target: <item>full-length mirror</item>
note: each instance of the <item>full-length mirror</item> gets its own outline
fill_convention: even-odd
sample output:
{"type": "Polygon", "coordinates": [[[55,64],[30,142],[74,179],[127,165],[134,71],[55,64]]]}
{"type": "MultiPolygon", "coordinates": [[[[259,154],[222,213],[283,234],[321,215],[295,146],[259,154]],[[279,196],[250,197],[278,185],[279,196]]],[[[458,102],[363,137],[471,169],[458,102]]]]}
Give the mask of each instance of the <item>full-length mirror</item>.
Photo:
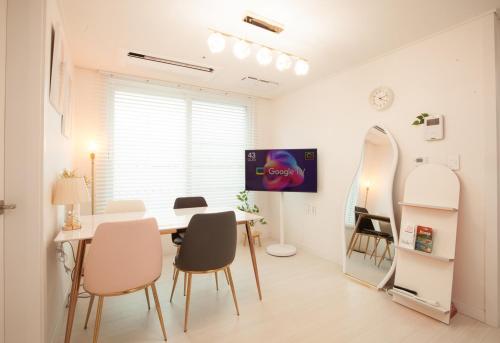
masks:
{"type": "Polygon", "coordinates": [[[364,139],[361,160],[347,197],[345,208],[345,255],[344,272],[350,276],[381,289],[394,272],[395,242],[397,242],[397,231],[394,218],[392,191],[398,156],[397,146],[394,139],[388,131],[377,125],[369,129],[364,139]]]}

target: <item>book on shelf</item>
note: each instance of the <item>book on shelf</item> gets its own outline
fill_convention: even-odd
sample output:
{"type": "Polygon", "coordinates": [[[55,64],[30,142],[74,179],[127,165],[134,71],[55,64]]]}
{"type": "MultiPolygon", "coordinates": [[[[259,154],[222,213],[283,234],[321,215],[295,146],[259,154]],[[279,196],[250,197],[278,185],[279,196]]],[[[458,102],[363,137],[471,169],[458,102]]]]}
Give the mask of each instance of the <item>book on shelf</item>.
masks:
{"type": "Polygon", "coordinates": [[[408,224],[403,227],[403,228],[400,233],[399,246],[408,249],[415,249],[416,230],[417,226],[412,224],[408,224]]]}
{"type": "Polygon", "coordinates": [[[432,253],[433,245],[433,229],[429,227],[421,226],[417,226],[416,230],[416,234],[415,249],[416,250],[428,253],[432,253]]]}

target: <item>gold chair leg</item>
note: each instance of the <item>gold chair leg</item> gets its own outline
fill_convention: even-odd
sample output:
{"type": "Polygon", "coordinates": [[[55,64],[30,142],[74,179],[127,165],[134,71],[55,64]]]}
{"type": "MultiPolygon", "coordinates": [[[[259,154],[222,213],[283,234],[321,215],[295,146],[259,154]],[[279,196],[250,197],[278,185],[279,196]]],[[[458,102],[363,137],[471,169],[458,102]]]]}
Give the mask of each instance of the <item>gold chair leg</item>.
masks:
{"type": "Polygon", "coordinates": [[[157,291],[155,283],[152,283],[151,286],[156,307],[158,316],[160,323],[163,335],[165,341],[167,341],[167,336],[163,318],[160,304],[158,298],[157,291]]]}
{"type": "Polygon", "coordinates": [[[237,314],[239,317],[239,309],[236,296],[235,289],[232,277],[231,272],[229,267],[227,267],[227,273],[229,278],[232,294],[234,302],[236,309],[237,314]]]}
{"type": "Polygon", "coordinates": [[[387,244],[386,247],[382,256],[377,266],[377,267],[381,267],[380,266],[382,262],[385,258],[387,251],[387,244]]]}
{"type": "Polygon", "coordinates": [[[149,296],[148,287],[147,287],[143,290],[145,290],[146,300],[147,300],[148,310],[150,310],[151,309],[150,304],[150,300],[149,296]]]}
{"type": "Polygon", "coordinates": [[[85,322],[84,327],[84,329],[88,329],[87,328],[88,323],[92,308],[95,296],[93,295],[90,296],[90,298],[87,313],[85,322]]]}
{"type": "Polygon", "coordinates": [[[172,302],[172,300],[175,289],[178,278],[179,273],[179,269],[176,268],[174,276],[174,280],[172,289],[170,298],[170,302],[172,302]]]}
{"type": "Polygon", "coordinates": [[[386,240],[387,247],[389,258],[390,259],[392,259],[392,255],[390,251],[390,248],[391,242],[386,240]]]}
{"type": "Polygon", "coordinates": [[[230,285],[229,279],[228,276],[227,271],[228,270],[224,269],[224,272],[226,280],[228,285],[230,285]]]}
{"type": "Polygon", "coordinates": [[[216,287],[216,291],[217,291],[219,290],[218,277],[217,271],[214,272],[215,277],[216,287]]]}
{"type": "Polygon", "coordinates": [[[103,302],[104,298],[103,296],[99,296],[98,303],[96,318],[95,326],[94,331],[93,342],[96,343],[97,343],[98,339],[99,332],[101,319],[102,314],[103,302]]]}
{"type": "Polygon", "coordinates": [[[184,274],[184,296],[186,296],[186,292],[187,282],[186,283],[187,279],[187,275],[185,271],[184,274]]]}
{"type": "Polygon", "coordinates": [[[190,273],[184,273],[187,274],[187,292],[185,310],[184,330],[185,333],[187,330],[187,326],[189,314],[190,297],[191,293],[191,288],[192,274],[190,273]]]}

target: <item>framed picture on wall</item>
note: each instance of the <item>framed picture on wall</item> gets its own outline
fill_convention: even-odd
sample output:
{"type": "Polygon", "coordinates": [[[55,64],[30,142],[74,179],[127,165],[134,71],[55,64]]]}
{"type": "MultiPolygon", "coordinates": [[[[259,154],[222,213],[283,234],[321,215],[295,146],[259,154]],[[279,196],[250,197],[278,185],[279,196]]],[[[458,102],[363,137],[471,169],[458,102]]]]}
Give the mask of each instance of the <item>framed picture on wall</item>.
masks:
{"type": "Polygon", "coordinates": [[[62,84],[63,70],[64,50],[61,31],[58,25],[53,25],[51,29],[51,36],[50,73],[49,96],[50,103],[58,113],[62,114],[63,109],[62,84]]]}
{"type": "Polygon", "coordinates": [[[69,66],[69,63],[63,63],[63,80],[62,84],[63,94],[63,108],[61,122],[61,132],[65,137],[69,138],[71,137],[72,117],[72,79],[69,66]]]}

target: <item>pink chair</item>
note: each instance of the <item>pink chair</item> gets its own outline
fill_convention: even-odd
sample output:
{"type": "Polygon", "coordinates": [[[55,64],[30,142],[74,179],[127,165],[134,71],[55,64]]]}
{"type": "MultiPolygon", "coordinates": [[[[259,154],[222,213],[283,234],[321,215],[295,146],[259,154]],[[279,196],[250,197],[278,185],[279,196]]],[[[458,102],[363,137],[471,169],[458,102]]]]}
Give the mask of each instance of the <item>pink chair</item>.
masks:
{"type": "Polygon", "coordinates": [[[163,335],[166,341],[166,332],[157,293],[155,282],[160,277],[162,268],[162,250],[158,226],[154,218],[140,220],[133,221],[105,223],[98,226],[92,242],[92,246],[85,262],[85,275],[83,287],[91,296],[90,302],[92,303],[95,296],[98,296],[98,304],[93,343],[97,342],[102,312],[104,297],[122,295],[142,290],[151,286],[163,335]]]}

